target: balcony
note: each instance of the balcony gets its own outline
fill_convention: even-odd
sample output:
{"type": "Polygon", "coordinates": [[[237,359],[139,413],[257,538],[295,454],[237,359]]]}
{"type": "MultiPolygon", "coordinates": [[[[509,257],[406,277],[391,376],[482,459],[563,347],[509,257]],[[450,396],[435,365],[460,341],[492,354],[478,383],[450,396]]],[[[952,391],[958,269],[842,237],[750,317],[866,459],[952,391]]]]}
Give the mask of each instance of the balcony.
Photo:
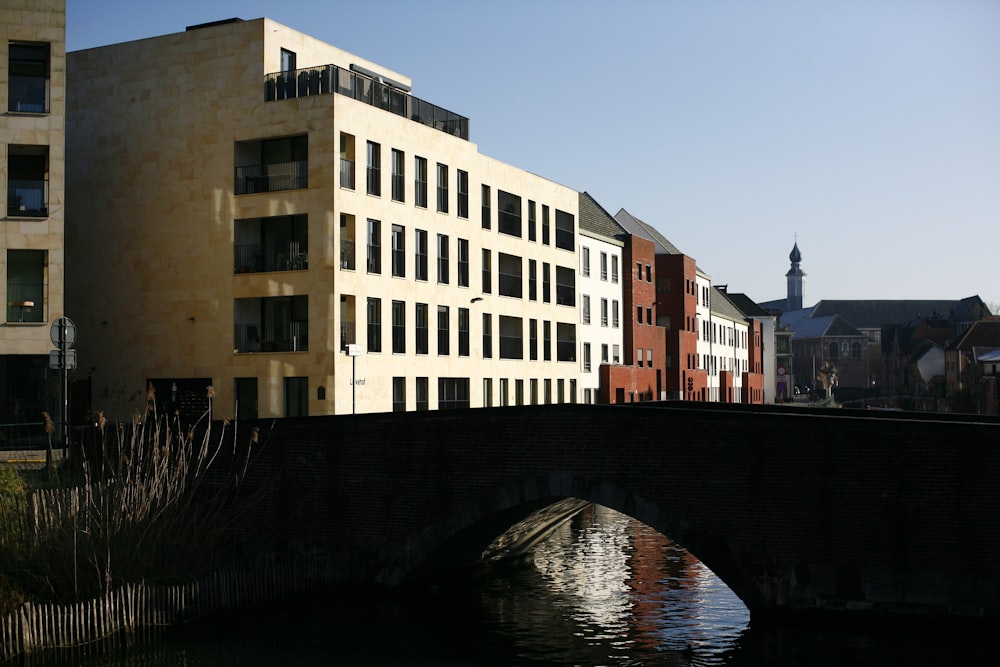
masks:
{"type": "Polygon", "coordinates": [[[43,180],[23,180],[9,179],[8,184],[8,193],[7,216],[47,217],[48,182],[43,180]]]}
{"type": "Polygon", "coordinates": [[[235,167],[235,194],[240,195],[308,188],[308,161],[298,161],[263,164],[235,167]]]}
{"type": "Polygon", "coordinates": [[[291,321],[268,323],[240,323],[235,325],[234,351],[238,353],[283,352],[308,351],[308,322],[304,320],[291,320],[291,321]]]}
{"type": "Polygon", "coordinates": [[[8,106],[8,111],[15,113],[49,113],[49,78],[38,76],[23,76],[11,75],[9,79],[8,106]]]}
{"type": "Polygon", "coordinates": [[[297,242],[279,245],[258,243],[238,244],[234,246],[234,273],[247,273],[304,270],[308,270],[308,248],[297,242]]]}
{"type": "Polygon", "coordinates": [[[266,74],[264,84],[265,102],[334,93],[341,94],[465,140],[469,139],[469,119],[412,96],[401,88],[390,85],[360,72],[342,68],[335,65],[324,65],[318,67],[266,74]]]}

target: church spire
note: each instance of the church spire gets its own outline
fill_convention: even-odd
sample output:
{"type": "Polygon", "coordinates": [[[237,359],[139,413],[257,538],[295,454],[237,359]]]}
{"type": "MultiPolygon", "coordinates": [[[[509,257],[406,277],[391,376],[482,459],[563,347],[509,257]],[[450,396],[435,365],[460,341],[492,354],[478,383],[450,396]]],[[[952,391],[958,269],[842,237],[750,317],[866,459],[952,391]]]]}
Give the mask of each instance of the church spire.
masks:
{"type": "Polygon", "coordinates": [[[804,284],[805,273],[799,268],[802,256],[797,244],[797,238],[789,255],[791,266],[789,270],[786,274],[787,284],[787,297],[786,308],[788,311],[799,310],[803,308],[804,284]]]}

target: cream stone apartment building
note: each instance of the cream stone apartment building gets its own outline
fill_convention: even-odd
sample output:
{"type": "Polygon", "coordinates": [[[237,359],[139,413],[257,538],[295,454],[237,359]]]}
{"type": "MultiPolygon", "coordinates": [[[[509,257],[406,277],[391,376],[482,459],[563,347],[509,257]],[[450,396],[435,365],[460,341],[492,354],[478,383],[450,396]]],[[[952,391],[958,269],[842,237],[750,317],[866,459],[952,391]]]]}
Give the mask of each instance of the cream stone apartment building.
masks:
{"type": "Polygon", "coordinates": [[[64,315],[63,231],[66,64],[65,29],[66,23],[65,0],[10,0],[0,6],[0,33],[3,43],[0,53],[0,86],[6,99],[6,111],[0,119],[0,165],[7,190],[0,242],[0,288],[5,314],[0,333],[0,437],[5,443],[24,434],[23,429],[43,422],[42,411],[48,411],[56,420],[61,402],[60,373],[49,368],[51,324],[64,315]]]}
{"type": "Polygon", "coordinates": [[[572,402],[581,398],[577,291],[579,195],[576,191],[480,154],[469,134],[469,120],[414,96],[410,78],[265,18],[191,26],[183,32],[69,53],[67,106],[69,298],[77,328],[80,365],[92,385],[92,408],[118,418],[143,407],[152,384],[159,409],[195,414],[205,405],[206,385],[214,388],[213,417],[267,417],[572,402]]]}

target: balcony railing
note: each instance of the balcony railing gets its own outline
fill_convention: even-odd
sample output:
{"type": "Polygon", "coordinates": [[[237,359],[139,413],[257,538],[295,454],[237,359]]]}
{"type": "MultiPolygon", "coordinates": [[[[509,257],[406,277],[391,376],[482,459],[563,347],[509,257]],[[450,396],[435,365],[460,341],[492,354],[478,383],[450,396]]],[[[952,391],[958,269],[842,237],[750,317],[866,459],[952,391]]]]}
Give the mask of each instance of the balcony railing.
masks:
{"type": "Polygon", "coordinates": [[[240,166],[235,168],[235,194],[237,195],[308,188],[308,161],[294,161],[292,162],[240,166]]]}
{"type": "Polygon", "coordinates": [[[308,247],[295,241],[287,244],[235,244],[234,249],[234,273],[249,273],[279,271],[304,270],[308,269],[308,247]]]}
{"type": "Polygon", "coordinates": [[[341,268],[346,269],[353,270],[356,268],[355,261],[355,241],[350,239],[342,239],[340,244],[341,252],[340,254],[341,268]]]}
{"type": "Polygon", "coordinates": [[[342,322],[340,329],[341,331],[341,349],[345,349],[347,345],[356,343],[356,331],[355,322],[342,322]]]}
{"type": "Polygon", "coordinates": [[[49,113],[49,77],[24,76],[12,75],[9,79],[8,112],[37,113],[49,113]]]}
{"type": "Polygon", "coordinates": [[[286,72],[265,74],[265,101],[271,101],[316,95],[335,93],[344,95],[466,140],[469,138],[469,119],[417,98],[398,88],[360,73],[332,65],[326,65],[286,72]]]}
{"type": "Polygon", "coordinates": [[[234,340],[234,351],[241,353],[308,351],[308,320],[292,320],[282,322],[266,323],[239,323],[235,325],[234,340]]]}
{"type": "Polygon", "coordinates": [[[8,180],[8,199],[7,216],[44,217],[48,215],[47,203],[48,195],[48,182],[44,180],[8,180]]]}
{"type": "Polygon", "coordinates": [[[17,283],[9,282],[7,288],[7,322],[43,322],[43,303],[45,287],[43,283],[17,283]]]}

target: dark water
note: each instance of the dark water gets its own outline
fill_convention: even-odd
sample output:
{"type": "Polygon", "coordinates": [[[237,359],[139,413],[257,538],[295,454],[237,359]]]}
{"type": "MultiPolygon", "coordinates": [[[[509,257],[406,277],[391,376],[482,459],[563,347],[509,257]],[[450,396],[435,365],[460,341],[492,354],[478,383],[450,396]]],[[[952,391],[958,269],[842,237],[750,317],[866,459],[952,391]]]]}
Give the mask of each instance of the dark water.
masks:
{"type": "Polygon", "coordinates": [[[296,665],[915,665],[1000,664],[995,639],[982,633],[927,630],[885,632],[751,628],[746,608],[705,566],[657,532],[614,511],[596,506],[571,520],[538,548],[531,561],[447,586],[407,593],[352,595],[309,605],[305,610],[261,612],[229,622],[185,628],[151,644],[86,662],[90,665],[164,666],[296,665]]]}

